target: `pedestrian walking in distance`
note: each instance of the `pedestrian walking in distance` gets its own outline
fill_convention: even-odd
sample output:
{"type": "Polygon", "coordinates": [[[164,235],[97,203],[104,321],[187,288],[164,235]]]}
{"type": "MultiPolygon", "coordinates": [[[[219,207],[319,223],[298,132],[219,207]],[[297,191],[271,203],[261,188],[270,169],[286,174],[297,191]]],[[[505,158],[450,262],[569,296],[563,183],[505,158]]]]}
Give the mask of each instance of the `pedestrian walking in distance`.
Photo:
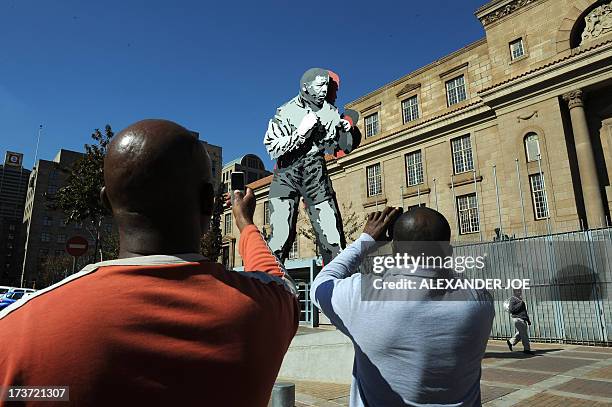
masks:
{"type": "Polygon", "coordinates": [[[526,305],[523,299],[521,290],[515,290],[513,295],[509,300],[508,312],[510,312],[516,331],[513,337],[506,341],[510,351],[513,351],[513,347],[521,340],[523,347],[523,352],[527,354],[533,354],[530,348],[530,343],[528,333],[528,327],[531,323],[527,311],[526,305]]]}

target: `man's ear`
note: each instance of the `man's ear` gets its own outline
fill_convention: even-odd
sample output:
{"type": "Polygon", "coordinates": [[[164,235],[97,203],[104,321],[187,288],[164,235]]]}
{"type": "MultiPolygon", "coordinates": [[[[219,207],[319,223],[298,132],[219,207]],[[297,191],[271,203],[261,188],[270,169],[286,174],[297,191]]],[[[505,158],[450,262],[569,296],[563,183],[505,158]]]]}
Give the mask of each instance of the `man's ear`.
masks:
{"type": "Polygon", "coordinates": [[[112,207],[109,199],[106,192],[105,187],[102,187],[100,191],[100,199],[102,203],[102,204],[108,211],[112,213],[112,207]]]}
{"type": "Polygon", "coordinates": [[[200,195],[200,200],[201,204],[200,209],[201,214],[205,216],[212,216],[213,212],[214,204],[215,192],[212,184],[208,182],[202,184],[200,195]]]}

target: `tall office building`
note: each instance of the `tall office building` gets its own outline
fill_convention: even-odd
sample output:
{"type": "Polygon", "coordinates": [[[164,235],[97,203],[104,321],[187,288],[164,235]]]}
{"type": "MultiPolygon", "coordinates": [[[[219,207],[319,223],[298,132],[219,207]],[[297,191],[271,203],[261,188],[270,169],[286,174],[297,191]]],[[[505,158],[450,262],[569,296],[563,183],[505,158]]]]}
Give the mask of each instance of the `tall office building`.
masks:
{"type": "MultiPolygon", "coordinates": [[[[211,162],[211,167],[213,182],[215,187],[221,183],[221,179],[222,151],[222,147],[211,144],[203,140],[200,140],[205,147],[209,155],[211,162]]],[[[192,135],[193,133],[199,140],[199,132],[191,131],[192,135]]]]}
{"type": "Polygon", "coordinates": [[[4,164],[0,166],[0,285],[9,285],[13,286],[18,284],[23,258],[23,245],[25,236],[22,224],[22,219],[30,170],[23,168],[23,154],[7,151],[5,157],[4,164]]]}
{"type": "MultiPolygon", "coordinates": [[[[64,185],[72,167],[83,155],[82,153],[61,149],[51,161],[41,159],[37,161],[29,180],[25,209],[23,213],[23,222],[26,236],[25,243],[25,252],[20,284],[25,287],[36,287],[36,281],[47,258],[66,256],[65,245],[68,238],[78,235],[87,239],[90,244],[89,252],[82,258],[89,256],[93,249],[94,238],[84,226],[73,224],[65,225],[65,216],[61,210],[50,208],[51,198],[64,185]]],[[[108,220],[104,227],[108,229],[112,228],[112,220],[108,220]]]]}

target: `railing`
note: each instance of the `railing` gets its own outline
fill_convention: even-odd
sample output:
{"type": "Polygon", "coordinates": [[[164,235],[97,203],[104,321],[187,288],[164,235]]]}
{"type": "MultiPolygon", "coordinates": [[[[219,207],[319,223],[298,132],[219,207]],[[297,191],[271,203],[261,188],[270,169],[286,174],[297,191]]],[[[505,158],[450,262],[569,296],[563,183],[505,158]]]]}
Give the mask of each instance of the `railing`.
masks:
{"type": "MultiPolygon", "coordinates": [[[[470,276],[474,278],[529,279],[531,288],[522,292],[531,319],[530,336],[537,341],[576,343],[595,345],[612,345],[612,304],[609,297],[612,287],[611,265],[612,261],[612,229],[607,228],[501,241],[459,245],[455,245],[455,255],[485,256],[486,267],[470,276]]],[[[514,330],[509,314],[503,308],[502,302],[513,294],[511,289],[493,291],[496,314],[491,334],[492,338],[510,338],[514,330]]]]}

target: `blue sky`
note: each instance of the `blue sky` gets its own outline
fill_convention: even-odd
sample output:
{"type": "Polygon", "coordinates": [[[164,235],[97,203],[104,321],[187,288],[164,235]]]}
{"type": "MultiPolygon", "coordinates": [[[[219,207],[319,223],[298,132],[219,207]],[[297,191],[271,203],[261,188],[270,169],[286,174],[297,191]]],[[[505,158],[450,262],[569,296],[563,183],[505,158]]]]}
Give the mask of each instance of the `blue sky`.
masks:
{"type": "Polygon", "coordinates": [[[38,126],[44,124],[38,158],[52,159],[59,147],[81,151],[93,129],[109,123],[117,131],[142,118],[167,118],[199,132],[202,139],[223,146],[224,162],[249,152],[259,154],[272,167],[261,142],[269,120],[278,106],[297,94],[300,75],[309,67],[330,68],[341,75],[341,87],[337,104],[340,106],[484,36],[484,31],[473,13],[485,0],[376,1],[318,2],[286,1],[149,1],[0,0],[0,153],[10,150],[24,152],[26,167],[32,167],[38,126]]]}

